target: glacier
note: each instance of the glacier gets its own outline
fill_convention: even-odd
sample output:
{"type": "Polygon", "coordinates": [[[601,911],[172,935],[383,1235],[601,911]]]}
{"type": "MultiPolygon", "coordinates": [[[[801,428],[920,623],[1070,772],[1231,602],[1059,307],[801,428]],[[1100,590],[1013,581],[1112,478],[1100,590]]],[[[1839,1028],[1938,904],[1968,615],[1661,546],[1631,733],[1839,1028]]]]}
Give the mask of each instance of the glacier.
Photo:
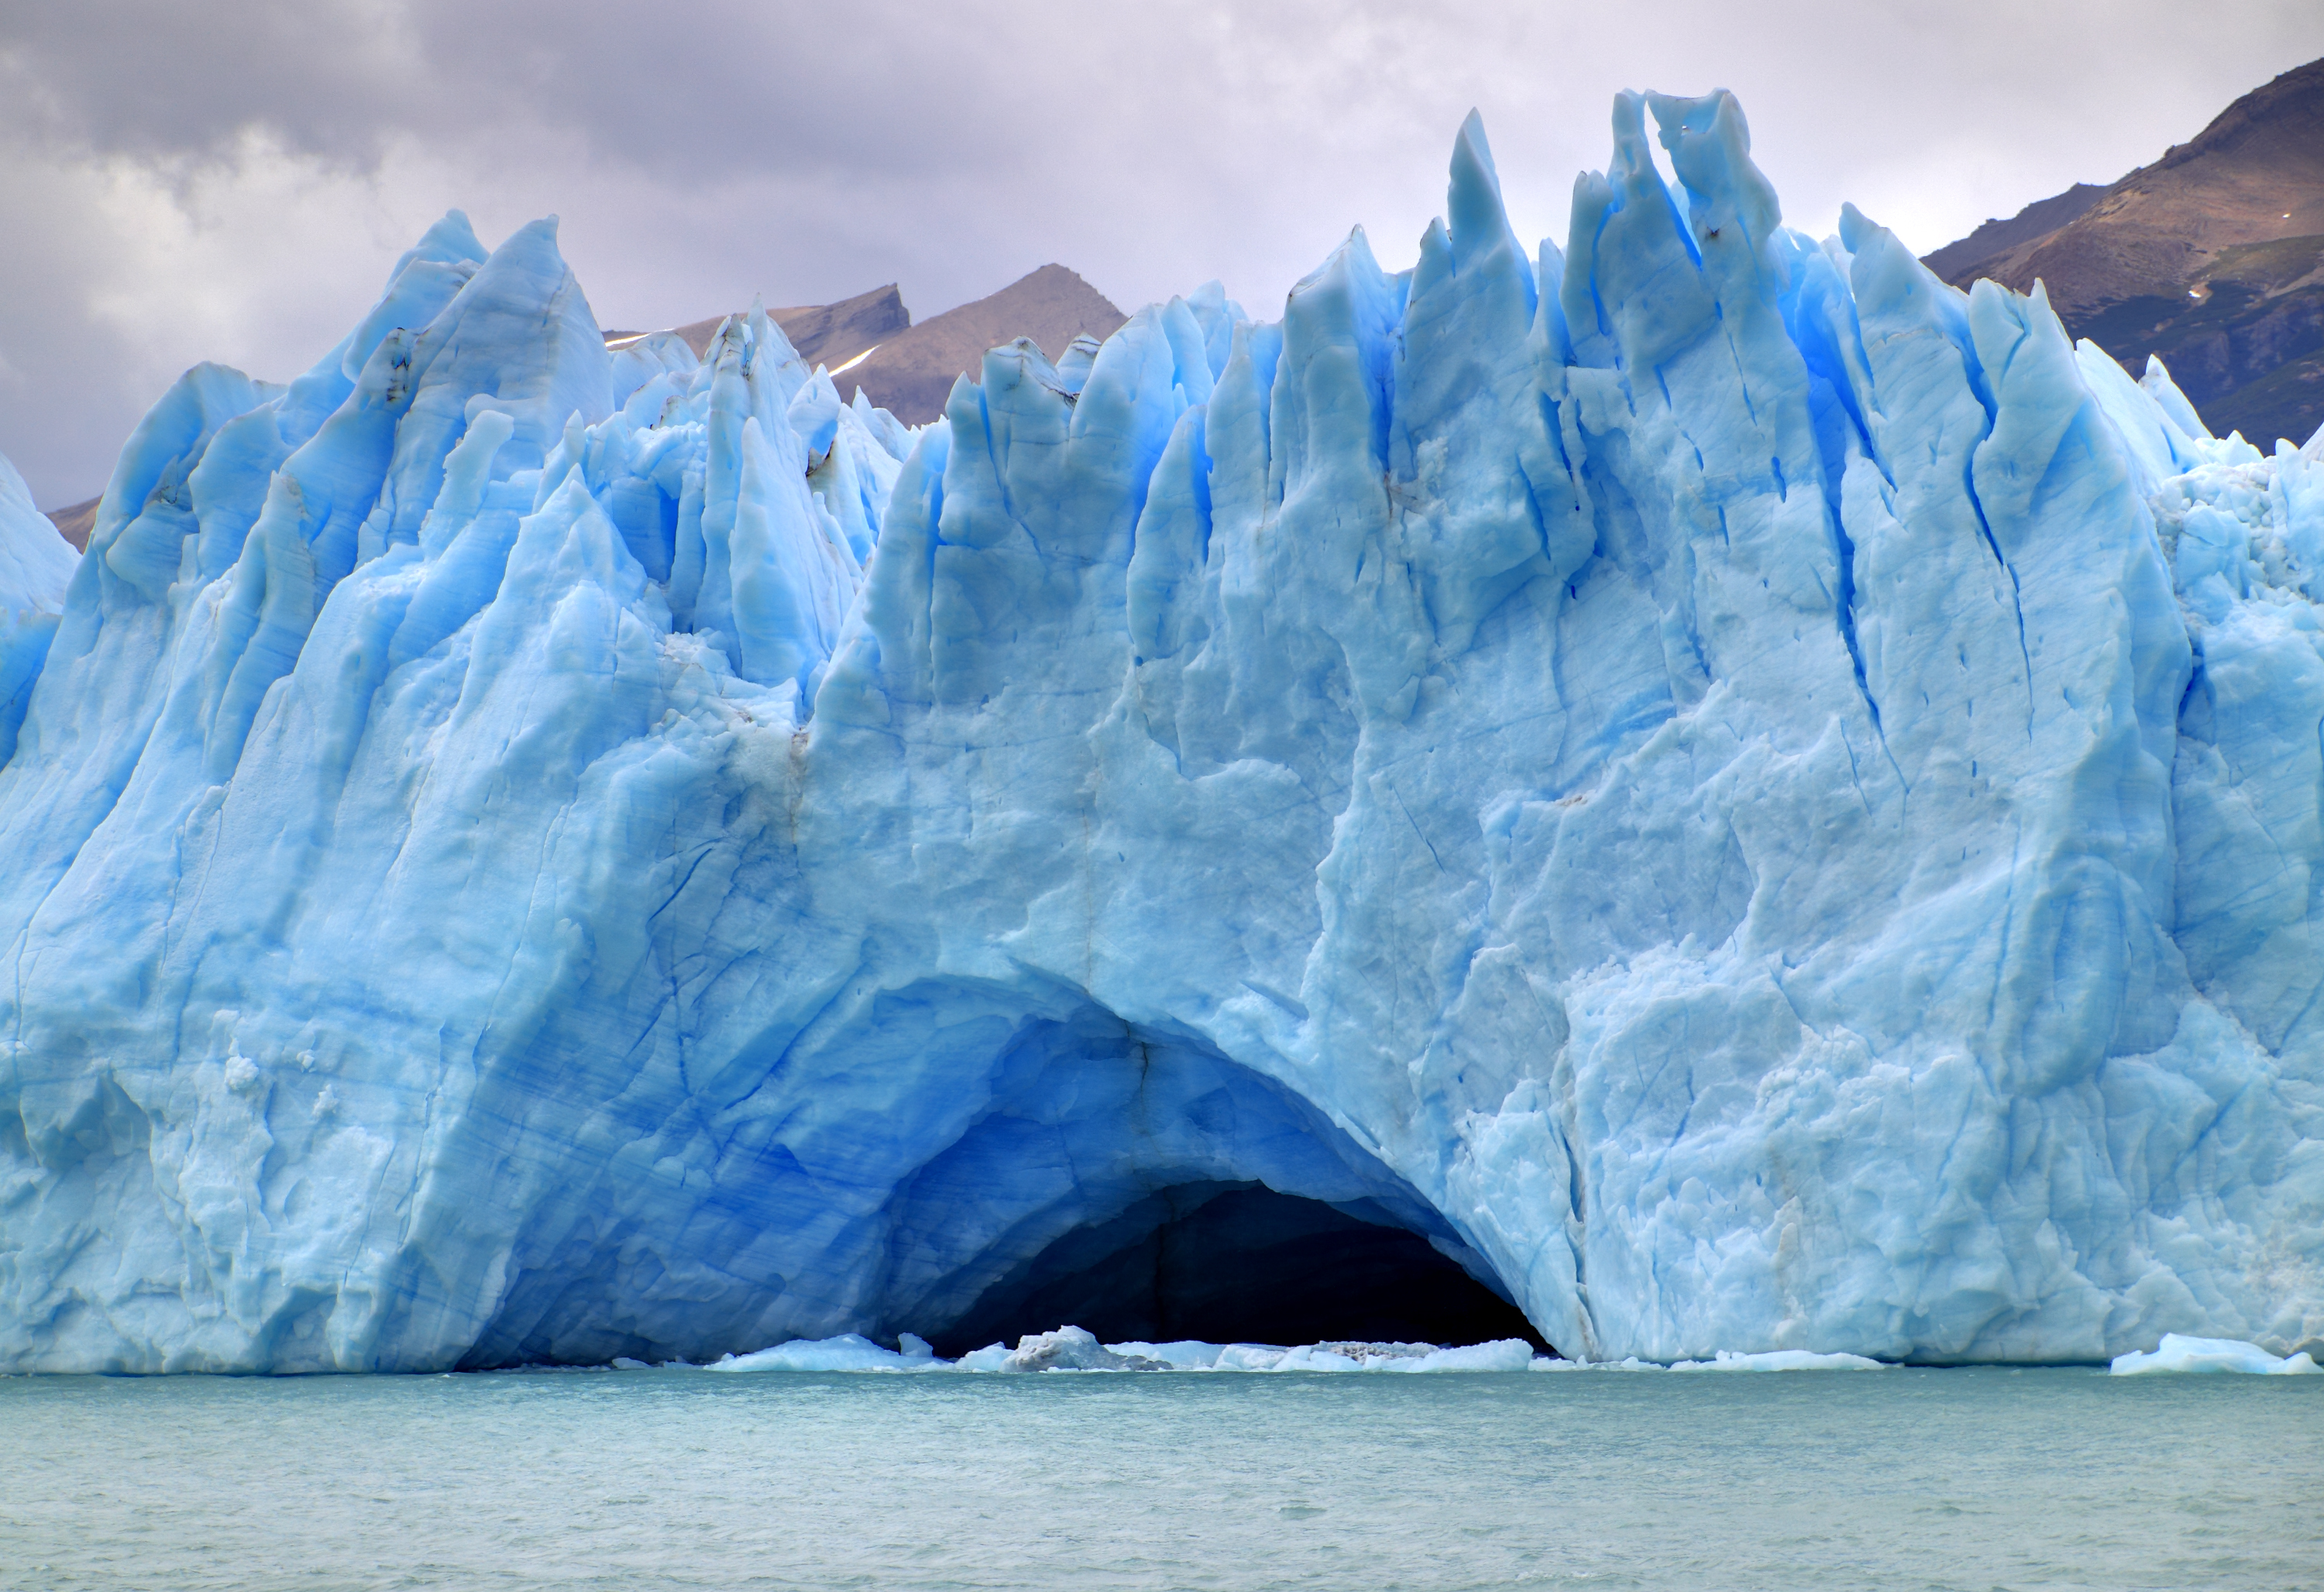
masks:
{"type": "Polygon", "coordinates": [[[0,1370],[299,1372],[712,1359],[797,1340],[937,1339],[1083,1233],[1163,1222],[1172,1196],[1264,1188],[1414,1236],[1510,1302],[1569,1360],[1849,1355],[1894,1361],[2105,1361],[2175,1333],[2314,1349],[2324,1327],[2324,444],[2213,438],[2159,365],[2135,382],[2031,296],[1947,287],[1853,208],[1822,242],[1784,227],[1733,97],[1622,94],[1607,170],[1577,179],[1566,246],[1518,244],[1478,121],[1455,139],[1446,213],[1395,272],[1355,234],[1264,323],[1210,286],[1139,313],[1101,346],[996,348],[924,429],[838,396],[758,310],[725,324],[704,360],[668,336],[609,353],[547,220],[487,251],[456,211],[422,237],[348,338],[287,386],[201,365],[161,399],[124,446],[78,562],[30,536],[0,480],[0,1370]]]}

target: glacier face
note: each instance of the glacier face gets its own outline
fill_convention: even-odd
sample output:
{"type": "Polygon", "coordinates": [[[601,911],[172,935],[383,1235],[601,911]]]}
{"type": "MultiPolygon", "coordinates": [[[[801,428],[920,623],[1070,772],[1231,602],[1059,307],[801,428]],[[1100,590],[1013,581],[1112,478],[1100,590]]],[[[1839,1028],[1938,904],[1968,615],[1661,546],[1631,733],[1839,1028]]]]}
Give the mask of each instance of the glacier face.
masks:
{"type": "Polygon", "coordinates": [[[715,1356],[792,1339],[939,1330],[1053,1244],[1180,1184],[1257,1182],[1413,1229],[1514,1299],[1567,1356],[1669,1360],[1792,1349],[1935,1359],[2101,1359],[2184,1330],[2291,1348],[2324,1332],[2324,454],[2213,440],[2158,367],[2135,383],[2032,298],[1948,289],[1856,212],[1822,244],[1784,228],[1733,99],[1621,96],[1609,169],[1577,181],[1568,248],[1520,249],[1474,118],[1455,143],[1448,208],[1409,272],[1383,272],[1358,234],[1261,324],[1209,289],[1141,312],[1096,352],[1002,348],[917,433],[804,370],[763,314],[729,323],[704,363],[667,337],[610,354],[545,223],[487,253],[456,214],[423,238],[349,339],[286,389],[209,365],[188,373],[124,449],[0,775],[0,1366],[16,1369],[388,1368],[715,1356]]]}

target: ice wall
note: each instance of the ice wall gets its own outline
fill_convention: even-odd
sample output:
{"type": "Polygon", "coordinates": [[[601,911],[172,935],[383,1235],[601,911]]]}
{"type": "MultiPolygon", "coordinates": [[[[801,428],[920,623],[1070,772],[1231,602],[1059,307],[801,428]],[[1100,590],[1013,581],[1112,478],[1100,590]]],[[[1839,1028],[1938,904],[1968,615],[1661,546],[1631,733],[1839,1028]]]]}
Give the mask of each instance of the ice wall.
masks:
{"type": "Polygon", "coordinates": [[[609,355],[545,223],[486,253],[456,215],[424,238],[350,339],[286,390],[202,366],[162,400],[124,451],[1,781],[0,1363],[14,1368],[385,1368],[719,1354],[798,1337],[938,1330],[1052,1242],[1180,1183],[1255,1181],[1413,1229],[1510,1294],[1565,1354],[1668,1359],[1779,1348],[1944,1359],[2100,1359],[2180,1330],[2288,1348],[2324,1331],[2324,455],[2213,440],[2158,368],[2135,384],[2031,298],[1948,289],[1859,215],[1822,244],[1784,228],[1732,97],[1618,97],[1609,170],[1577,181],[1567,253],[1517,245],[1475,119],[1456,141],[1448,207],[1409,272],[1383,272],[1359,233],[1260,324],[1209,289],[1139,313],[1093,358],[1000,348],[927,429],[843,405],[761,314],[728,325],[705,363],[669,338],[609,355]]]}

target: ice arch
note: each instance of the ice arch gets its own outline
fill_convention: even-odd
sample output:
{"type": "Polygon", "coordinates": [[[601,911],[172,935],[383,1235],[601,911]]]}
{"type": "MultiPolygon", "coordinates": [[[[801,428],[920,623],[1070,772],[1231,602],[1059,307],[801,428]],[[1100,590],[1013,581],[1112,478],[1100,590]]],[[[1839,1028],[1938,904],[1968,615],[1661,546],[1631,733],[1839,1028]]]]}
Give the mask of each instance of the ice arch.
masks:
{"type": "MultiPolygon", "coordinates": [[[[462,1363],[473,1367],[714,1352],[763,1311],[845,1321],[876,1334],[913,1330],[954,1348],[1063,1324],[1041,1313],[1071,1306],[1132,1336],[1175,1322],[1268,1341],[1320,1337],[1531,1335],[1507,1287],[1427,1200],[1312,1103],[1191,1034],[1154,1031],[1067,992],[1029,1014],[982,982],[929,978],[883,990],[870,1003],[885,1042],[878,1070],[911,1081],[862,1112],[817,1079],[826,1061],[811,1037],[766,1059],[752,1094],[798,1088],[839,1108],[816,1119],[788,1111],[768,1127],[780,1146],[760,1146],[749,1127],[728,1135],[729,1193],[674,1192],[671,1203],[606,1217],[606,1202],[581,1189],[561,1201],[527,1201],[541,1216],[513,1237],[507,1283],[462,1363]],[[847,1214],[823,1223],[798,1219],[807,1207],[847,1214]],[[1139,1274],[1134,1256],[1150,1250],[1166,1265],[1139,1274]]],[[[524,1159],[520,1139],[473,1146],[463,1158],[524,1159]]],[[[842,1070],[863,1063],[851,1046],[842,1070]]]]}
{"type": "Polygon", "coordinates": [[[1529,1331],[1502,1284],[1425,1199],[1306,1100],[1194,1037],[1146,1032],[1094,1005],[1065,1018],[1026,1023],[990,1064],[990,1105],[953,1144],[899,1185],[889,1212],[893,1222],[885,1314],[967,1347],[1057,1322],[1039,1318],[1060,1309],[1091,1315],[1121,1335],[1163,1332],[1283,1341],[1405,1330],[1529,1331]],[[1401,1311],[1387,1306],[1397,1286],[1415,1293],[1401,1311]]]}

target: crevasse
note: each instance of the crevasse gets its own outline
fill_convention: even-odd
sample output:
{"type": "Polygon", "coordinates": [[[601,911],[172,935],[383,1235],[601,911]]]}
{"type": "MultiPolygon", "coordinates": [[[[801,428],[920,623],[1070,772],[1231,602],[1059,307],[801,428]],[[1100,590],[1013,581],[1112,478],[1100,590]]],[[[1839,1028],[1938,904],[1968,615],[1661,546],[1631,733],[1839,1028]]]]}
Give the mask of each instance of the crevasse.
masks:
{"type": "Polygon", "coordinates": [[[1395,274],[1355,235],[1260,324],[1210,288],[1140,312],[1094,354],[1003,347],[917,433],[806,370],[762,313],[730,321],[704,362],[667,336],[610,354],[545,222],[486,252],[456,213],[429,232],[349,339],[286,388],[203,365],[165,395],[124,448],[77,571],[0,566],[0,1361],[10,1369],[401,1369],[744,1352],[788,1339],[938,1331],[1056,1242],[1185,1184],[1263,1185],[1417,1232],[1514,1302],[1569,1357],[1670,1360],[1784,1349],[1921,1359],[2104,1359],[2178,1330],[2290,1351],[2324,1331],[2324,453],[2212,439],[2158,366],[2135,383],[2033,298],[1947,288],[1855,211],[1821,244],[1784,228],[1732,97],[1619,97],[1609,170],[1578,179],[1566,250],[1519,248],[1476,120],[1457,139],[1446,217],[1395,274]]]}

